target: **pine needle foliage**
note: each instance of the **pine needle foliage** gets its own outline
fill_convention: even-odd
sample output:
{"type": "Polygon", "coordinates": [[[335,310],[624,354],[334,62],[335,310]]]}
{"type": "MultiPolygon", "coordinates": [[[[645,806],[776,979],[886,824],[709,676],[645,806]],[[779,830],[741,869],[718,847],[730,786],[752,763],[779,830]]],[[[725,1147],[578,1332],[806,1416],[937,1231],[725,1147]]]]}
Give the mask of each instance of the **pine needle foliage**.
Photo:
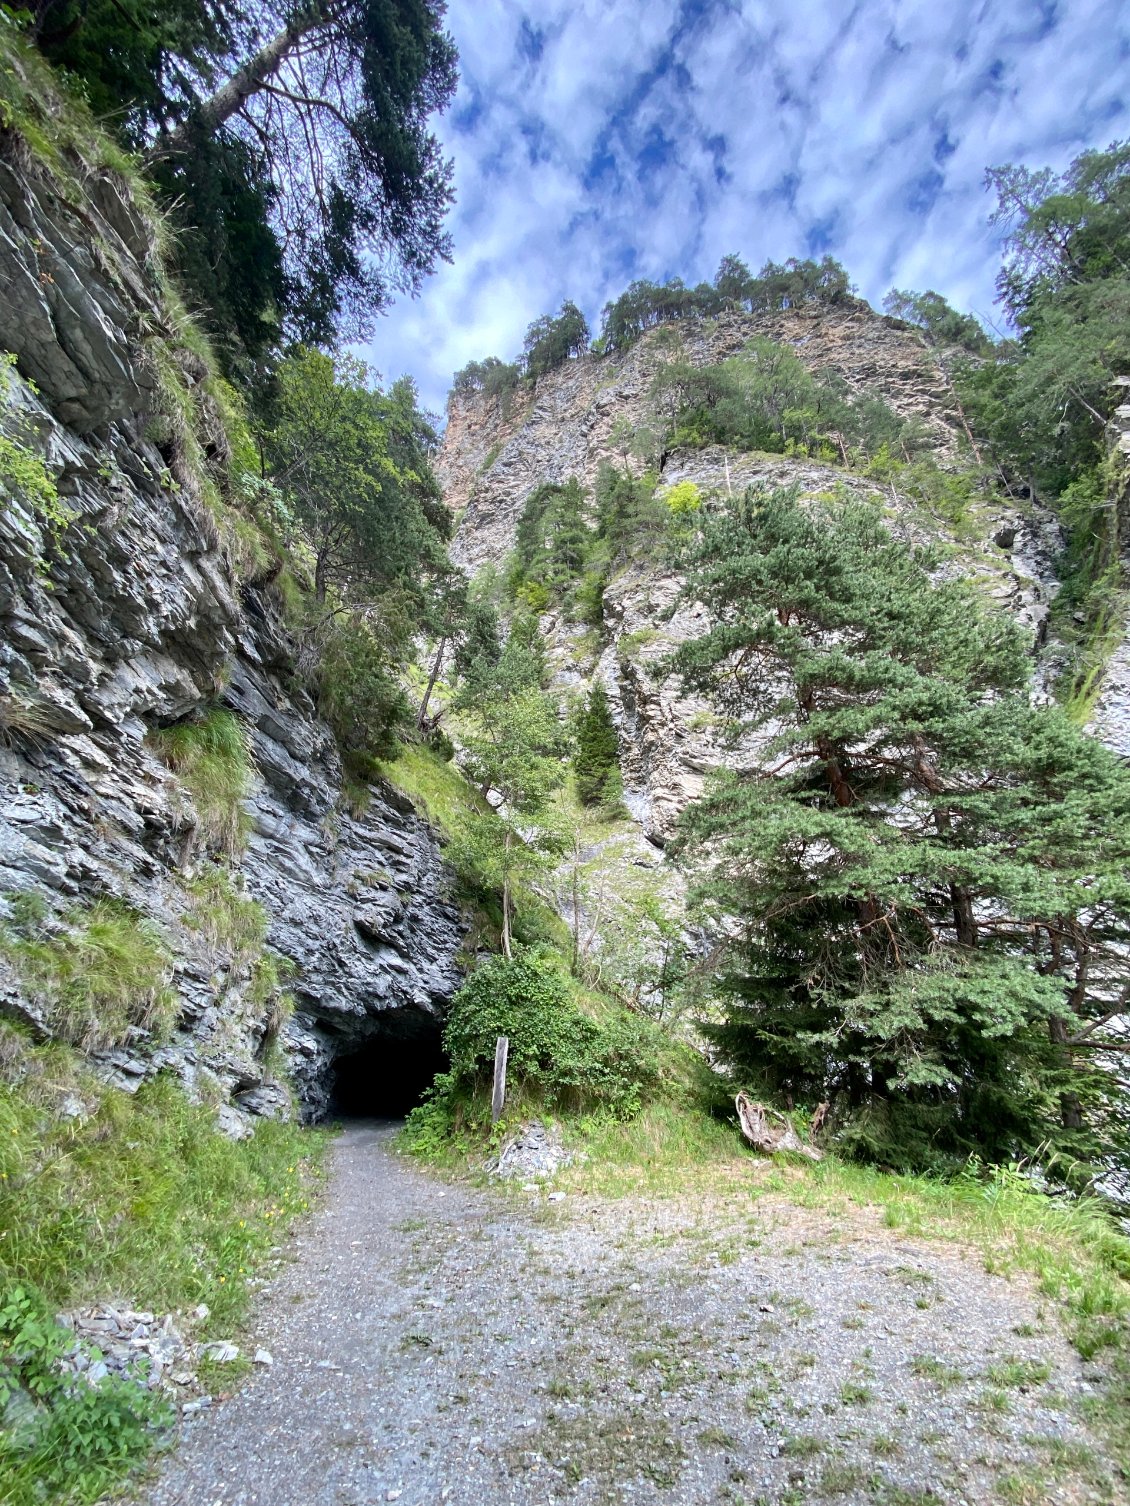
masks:
{"type": "Polygon", "coordinates": [[[573,760],[573,768],[578,795],[583,805],[595,805],[605,800],[610,792],[610,781],[618,771],[619,739],[611,715],[606,691],[602,683],[595,681],[578,719],[573,760]]]}
{"type": "Polygon", "coordinates": [[[708,518],[688,551],[686,597],[705,605],[710,627],[670,661],[684,683],[717,696],[739,731],[758,735],[764,752],[750,772],[721,774],[684,818],[679,847],[698,875],[697,902],[728,944],[727,1009],[714,1039],[748,1085],[798,1102],[833,1101],[842,1148],[894,1165],[929,1168],[975,1154],[1001,1161],[1050,1144],[1070,1157],[1099,1159],[1125,1138],[1116,1076],[1099,1065],[1122,1049],[1108,1028],[1120,1005],[1130,921],[1130,781],[1115,757],[1053,710],[1030,707],[1026,645],[1014,624],[985,606],[968,583],[941,578],[937,556],[892,538],[875,507],[857,502],[800,504],[794,493],[754,491],[708,518]]]}

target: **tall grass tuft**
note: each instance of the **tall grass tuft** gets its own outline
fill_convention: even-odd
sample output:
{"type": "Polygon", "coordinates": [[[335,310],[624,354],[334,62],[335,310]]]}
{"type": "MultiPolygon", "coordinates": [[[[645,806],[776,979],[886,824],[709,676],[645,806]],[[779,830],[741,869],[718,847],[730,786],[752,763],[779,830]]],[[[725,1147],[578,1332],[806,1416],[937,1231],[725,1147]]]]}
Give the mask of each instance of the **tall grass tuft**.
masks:
{"type": "Polygon", "coordinates": [[[41,928],[16,914],[8,925],[0,927],[0,953],[7,957],[25,990],[45,1003],[55,1037],[85,1051],[110,1047],[124,1041],[134,1027],[161,1038],[170,1030],[176,1018],[177,996],[169,985],[170,965],[166,943],[157,926],[120,901],[101,898],[85,909],[74,909],[62,918],[66,929],[43,940],[41,928]]]}
{"type": "Polygon", "coordinates": [[[247,837],[248,819],[242,804],[251,792],[254,774],[246,730],[234,714],[216,706],[202,714],[170,726],[151,730],[147,739],[151,747],[177,777],[191,797],[198,816],[200,837],[209,848],[230,856],[240,852],[247,837]]]}

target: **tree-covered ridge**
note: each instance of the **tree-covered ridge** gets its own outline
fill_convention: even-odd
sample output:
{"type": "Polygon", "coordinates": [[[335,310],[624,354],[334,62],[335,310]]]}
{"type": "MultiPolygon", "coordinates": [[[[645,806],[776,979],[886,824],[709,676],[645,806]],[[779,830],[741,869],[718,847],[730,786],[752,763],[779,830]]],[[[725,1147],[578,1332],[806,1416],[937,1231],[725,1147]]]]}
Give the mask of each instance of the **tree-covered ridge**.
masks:
{"type": "Polygon", "coordinates": [[[688,288],[678,276],[662,284],[638,279],[617,299],[604,306],[600,336],[592,342],[586,321],[575,303],[566,300],[557,316],[544,315],[529,325],[521,354],[508,364],[496,357],[471,362],[453,376],[452,395],[463,396],[479,392],[504,399],[524,381],[530,386],[547,373],[584,354],[610,355],[625,352],[652,328],[675,320],[700,320],[735,311],[754,313],[794,308],[808,304],[837,304],[852,300],[853,292],[845,269],[827,255],[819,263],[791,258],[783,264],[767,262],[756,278],[736,254],[724,257],[713,282],[688,288]]]}

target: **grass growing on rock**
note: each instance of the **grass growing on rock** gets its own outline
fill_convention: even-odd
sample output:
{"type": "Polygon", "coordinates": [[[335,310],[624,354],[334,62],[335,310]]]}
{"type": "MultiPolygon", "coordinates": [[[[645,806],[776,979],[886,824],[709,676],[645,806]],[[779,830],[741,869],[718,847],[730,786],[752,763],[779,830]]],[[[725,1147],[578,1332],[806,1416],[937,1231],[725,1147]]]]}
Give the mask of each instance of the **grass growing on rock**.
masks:
{"type": "Polygon", "coordinates": [[[34,1288],[56,1307],[115,1297],[159,1311],[189,1308],[203,1302],[210,1307],[209,1331],[225,1338],[244,1319],[250,1294],[248,1282],[292,1220],[309,1206],[309,1172],[317,1166],[323,1140],[319,1134],[268,1121],[259,1122],[253,1137],[236,1143],[219,1133],[211,1107],[190,1103],[175,1083],[158,1077],[130,1095],[97,1083],[66,1049],[33,1047],[8,1026],[0,1044],[0,1290],[20,1283],[34,1288]]]}
{"type": "Polygon", "coordinates": [[[197,717],[150,731],[147,742],[181,782],[193,801],[199,821],[199,834],[208,847],[231,856],[240,850],[247,835],[247,817],[242,804],[251,791],[254,773],[245,730],[234,714],[217,706],[197,717]]]}
{"type": "Polygon", "coordinates": [[[0,926],[0,955],[5,956],[28,993],[45,1005],[53,1032],[59,1039],[87,1051],[119,1044],[134,1029],[142,1029],[158,1040],[168,1032],[175,1018],[178,998],[169,985],[170,967],[166,942],[157,926],[120,901],[106,898],[65,913],[58,934],[43,936],[43,918],[28,898],[17,898],[11,904],[12,920],[0,926]]]}

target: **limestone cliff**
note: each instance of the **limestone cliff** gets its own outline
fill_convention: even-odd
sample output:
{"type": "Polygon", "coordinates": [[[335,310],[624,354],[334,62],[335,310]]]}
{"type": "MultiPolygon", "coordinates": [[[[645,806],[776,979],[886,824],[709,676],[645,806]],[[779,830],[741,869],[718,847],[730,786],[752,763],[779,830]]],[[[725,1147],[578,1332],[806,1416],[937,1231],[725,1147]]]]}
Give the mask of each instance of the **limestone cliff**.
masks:
{"type": "MultiPolygon", "coordinates": [[[[68,136],[56,101],[30,100],[51,150],[31,150],[19,128],[0,130],[0,348],[16,358],[6,374],[3,433],[26,463],[38,462],[59,498],[54,507],[5,471],[0,526],[0,920],[29,895],[41,902],[39,939],[59,938],[92,901],[108,897],[157,924],[176,998],[173,1030],[161,1041],[137,1024],[93,1053],[103,1073],[128,1088],[162,1067],[217,1104],[228,1127],[240,1133],[242,1113],[288,1113],[289,1096],[269,1062],[279,1015],[254,990],[251,960],[207,935],[194,913],[191,885],[211,866],[198,840],[192,800],[146,741],[148,733],[215,706],[230,708],[245,727],[255,774],[245,851],[231,864],[233,890],[266,908],[268,945],[284,962],[298,1010],[281,1039],[306,1116],[326,1109],[333,1058],[374,1034],[435,1036],[440,1011],[457,984],[462,928],[435,836],[400,796],[378,786],[363,817],[339,809],[341,767],[332,738],[294,672],[292,647],[270,590],[241,572],[217,495],[223,468],[223,427],[208,395],[205,364],[184,332],[155,250],[161,236],[140,189],[99,158],[97,141],[68,136]]],[[[0,1010],[44,1039],[56,1023],[38,992],[0,954],[0,1010]]]]}
{"type": "MultiPolygon", "coordinates": [[[[852,299],[846,305],[753,315],[735,314],[652,332],[621,357],[577,358],[511,397],[508,405],[480,396],[453,398],[438,468],[448,501],[460,520],[453,552],[470,571],[506,559],[525,499],[536,486],[576,476],[591,487],[602,461],[624,464],[612,431],[623,419],[634,428],[647,425],[651,412],[649,388],[675,337],[692,364],[709,364],[735,354],[755,335],[790,345],[810,369],[834,371],[857,394],[879,397],[901,415],[924,423],[942,466],[951,463],[962,421],[944,364],[917,331],[852,299]]],[[[626,803],[645,838],[662,844],[680,810],[700,791],[706,773],[728,759],[745,757],[750,750],[729,750],[719,741],[714,707],[679,694],[657,668],[672,646],[699,631],[695,608],[683,606],[672,614],[681,583],[669,571],[639,561],[622,564],[604,588],[604,627],[598,636],[547,612],[541,621],[559,687],[569,690],[598,677],[606,687],[621,737],[626,803]]],[[[840,488],[877,498],[897,535],[942,543],[950,570],[972,575],[1028,628],[1035,652],[1043,646],[1049,602],[1057,589],[1053,562],[1062,545],[1055,519],[1028,504],[1023,509],[986,498],[958,528],[890,485],[805,458],[750,453],[735,455],[714,449],[672,451],[661,458],[660,485],[692,480],[704,493],[735,494],[748,485],[794,485],[809,495],[840,488]]]]}

